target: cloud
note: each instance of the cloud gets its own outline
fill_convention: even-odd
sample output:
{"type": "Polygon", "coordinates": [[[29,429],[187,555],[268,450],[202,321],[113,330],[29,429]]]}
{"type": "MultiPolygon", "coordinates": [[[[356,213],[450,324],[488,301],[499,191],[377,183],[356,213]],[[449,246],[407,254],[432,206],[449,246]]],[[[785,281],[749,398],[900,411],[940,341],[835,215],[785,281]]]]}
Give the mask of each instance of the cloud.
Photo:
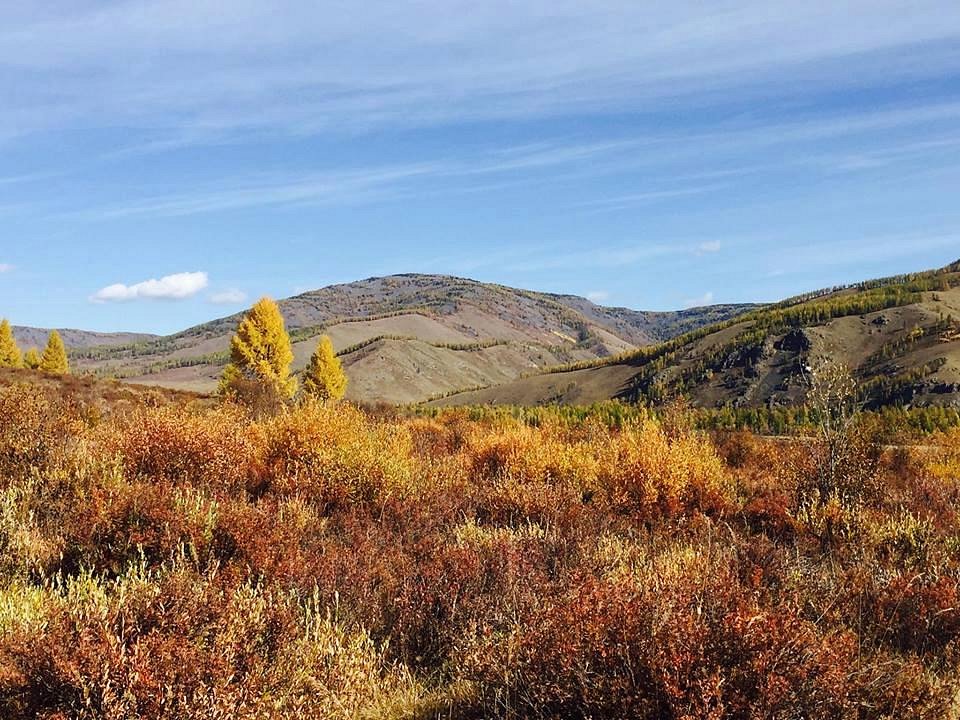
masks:
{"type": "Polygon", "coordinates": [[[591,290],[586,295],[587,299],[594,303],[601,304],[610,298],[610,292],[603,290],[591,290]]]}
{"type": "Polygon", "coordinates": [[[10,272],[14,270],[14,265],[5,263],[0,263],[0,273],[5,273],[10,272]]]}
{"type": "Polygon", "coordinates": [[[209,283],[207,272],[184,272],[165,276],[159,279],[151,279],[131,285],[127,285],[120,283],[111,285],[103,288],[89,298],[96,303],[130,301],[140,299],[182,300],[193,296],[207,287],[209,283]]]}
{"type": "Polygon", "coordinates": [[[710,254],[719,252],[722,246],[720,240],[713,240],[700,243],[697,247],[695,251],[697,255],[710,254]]]}
{"type": "Polygon", "coordinates": [[[726,187],[726,184],[714,183],[700,186],[665,190],[656,190],[606,198],[580,203],[580,207],[594,207],[596,212],[613,211],[651,203],[703,194],[726,187]]]}
{"type": "Polygon", "coordinates": [[[714,295],[712,291],[707,291],[700,297],[688,299],[684,301],[684,306],[689,309],[690,308],[703,306],[712,304],[714,300],[714,295]]]}
{"type": "Polygon", "coordinates": [[[426,0],[416,3],[363,3],[349,9],[340,3],[281,0],[271,4],[230,0],[146,0],[134,3],[106,0],[69,3],[55,12],[42,3],[0,3],[0,92],[16,99],[0,119],[0,137],[65,126],[155,128],[171,134],[150,142],[219,141],[220,136],[268,131],[289,134],[435,124],[499,118],[525,118],[692,102],[710,92],[720,103],[738,88],[775,96],[791,89],[867,84],[897,78],[949,76],[959,66],[954,44],[960,27],[960,6],[940,0],[913,0],[909,22],[903,22],[903,0],[810,1],[754,0],[708,5],[687,0],[666,4],[605,0],[590,3],[494,0],[480,5],[463,0],[426,0]]]}
{"type": "Polygon", "coordinates": [[[586,162],[591,174],[608,171],[617,167],[626,151],[639,145],[637,140],[599,143],[562,142],[501,148],[494,157],[478,156],[439,159],[390,165],[337,169],[324,172],[255,174],[217,186],[193,188],[191,192],[149,197],[120,206],[96,208],[69,214],[73,219],[108,220],[135,217],[175,217],[260,207],[352,204],[416,194],[421,197],[432,188],[439,194],[465,191],[491,189],[490,185],[476,187],[468,183],[479,177],[507,177],[509,185],[535,181],[537,170],[551,170],[552,179],[558,178],[555,168],[576,166],[586,162]],[[454,185],[453,178],[468,184],[454,185]]]}
{"type": "Polygon", "coordinates": [[[209,299],[211,303],[218,304],[240,304],[247,300],[247,294],[241,290],[237,289],[229,289],[212,294],[209,299]]]}

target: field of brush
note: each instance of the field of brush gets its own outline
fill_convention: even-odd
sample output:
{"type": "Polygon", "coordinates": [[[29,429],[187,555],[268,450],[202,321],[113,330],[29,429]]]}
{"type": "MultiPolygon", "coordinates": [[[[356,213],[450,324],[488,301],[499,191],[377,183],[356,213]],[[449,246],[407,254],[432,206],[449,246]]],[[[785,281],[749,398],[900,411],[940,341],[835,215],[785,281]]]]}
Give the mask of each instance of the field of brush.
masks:
{"type": "Polygon", "coordinates": [[[349,405],[306,405],[257,419],[231,406],[150,391],[104,398],[67,395],[51,385],[16,383],[0,389],[0,717],[51,718],[943,718],[956,717],[960,672],[960,430],[929,435],[911,446],[890,442],[862,423],[824,440],[785,442],[740,432],[702,434],[677,412],[662,420],[538,413],[535,420],[449,409],[432,417],[368,414],[349,405]]]}

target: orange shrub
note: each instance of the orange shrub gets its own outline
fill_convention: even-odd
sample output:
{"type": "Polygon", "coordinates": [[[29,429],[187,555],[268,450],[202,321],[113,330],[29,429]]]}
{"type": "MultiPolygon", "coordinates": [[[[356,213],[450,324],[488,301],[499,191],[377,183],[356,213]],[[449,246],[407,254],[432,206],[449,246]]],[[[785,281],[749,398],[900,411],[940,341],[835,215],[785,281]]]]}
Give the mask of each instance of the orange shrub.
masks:
{"type": "Polygon", "coordinates": [[[0,388],[0,483],[29,474],[30,470],[43,468],[49,463],[61,458],[75,437],[82,433],[85,427],[81,406],[59,399],[50,392],[34,386],[22,384],[0,388]]]}
{"type": "Polygon", "coordinates": [[[195,485],[220,494],[244,489],[256,446],[247,428],[247,421],[241,411],[228,405],[202,413],[186,412],[183,407],[168,406],[140,408],[122,419],[103,427],[100,433],[105,451],[119,455],[128,477],[151,481],[195,485]]]}
{"type": "Polygon", "coordinates": [[[76,403],[34,387],[0,392],[0,716],[70,719],[265,717],[621,718],[954,717],[960,692],[960,449],[960,434],[948,434],[897,458],[864,435],[840,439],[832,467],[827,444],[800,439],[788,443],[742,434],[710,437],[696,433],[678,405],[662,427],[644,412],[598,417],[589,409],[461,410],[413,420],[399,410],[369,414],[347,404],[330,407],[309,403],[266,417],[113,385],[102,414],[89,412],[85,400],[98,386],[86,377],[76,403]]]}

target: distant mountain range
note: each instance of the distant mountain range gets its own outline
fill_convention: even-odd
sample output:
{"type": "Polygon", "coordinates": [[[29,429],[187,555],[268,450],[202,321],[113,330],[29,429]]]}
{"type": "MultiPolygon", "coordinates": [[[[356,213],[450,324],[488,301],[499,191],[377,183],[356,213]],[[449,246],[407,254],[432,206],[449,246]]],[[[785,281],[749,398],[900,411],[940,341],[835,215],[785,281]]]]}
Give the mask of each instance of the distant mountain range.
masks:
{"type": "Polygon", "coordinates": [[[869,281],[842,288],[832,288],[730,316],[720,322],[704,325],[655,345],[596,360],[570,363],[508,382],[439,399],[438,404],[503,403],[533,405],[557,402],[583,404],[615,398],[656,403],[682,394],[699,407],[787,406],[804,401],[807,391],[807,370],[825,361],[841,362],[852,370],[870,406],[960,405],[960,261],[942,269],[869,281]]]}
{"type": "MultiPolygon", "coordinates": [[[[944,268],[821,290],[771,305],[715,305],[674,312],[649,312],[599,306],[579,296],[541,293],[443,275],[397,275],[332,286],[279,301],[294,343],[296,371],[303,370],[320,334],[330,335],[350,379],[348,399],[370,403],[498,404],[588,403],[615,398],[656,403],[681,394],[700,407],[789,405],[805,400],[805,369],[829,358],[851,367],[872,406],[960,404],[960,261],[944,268]]],[[[76,371],[180,390],[211,392],[228,359],[229,343],[241,313],[162,337],[143,334],[103,334],[61,329],[76,371]]],[[[15,334],[22,347],[43,346],[48,331],[16,327],[15,334]]]]}
{"type": "MultiPolygon", "coordinates": [[[[157,335],[138,333],[102,333],[75,329],[57,328],[67,347],[73,349],[83,349],[100,346],[114,346],[149,341],[157,338],[157,335]]],[[[15,338],[22,350],[33,347],[42,350],[46,345],[50,330],[23,326],[14,326],[13,330],[15,338]]]]}
{"type": "MultiPolygon", "coordinates": [[[[598,360],[662,342],[712,323],[723,322],[756,308],[751,305],[717,305],[674,312],[647,312],[599,306],[582,297],[534,292],[449,276],[412,274],[376,278],[328,287],[279,301],[294,343],[296,370],[304,368],[320,334],[330,335],[350,378],[348,398],[366,402],[415,403],[471,388],[502,384],[561,364],[598,360]]],[[[203,392],[212,391],[228,357],[229,341],[242,314],[238,314],[203,324],[170,336],[89,333],[76,330],[61,331],[77,371],[121,378],[130,382],[203,392]]],[[[22,347],[44,346],[47,330],[15,327],[15,334],[22,347]]]]}

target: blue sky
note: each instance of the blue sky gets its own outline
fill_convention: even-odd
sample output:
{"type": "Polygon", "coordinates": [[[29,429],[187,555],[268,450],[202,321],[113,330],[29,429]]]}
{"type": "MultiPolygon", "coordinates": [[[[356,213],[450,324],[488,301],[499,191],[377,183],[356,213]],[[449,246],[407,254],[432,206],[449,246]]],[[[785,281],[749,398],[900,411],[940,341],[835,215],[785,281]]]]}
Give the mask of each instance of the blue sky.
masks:
{"type": "Polygon", "coordinates": [[[456,0],[380,3],[226,0],[66,1],[0,4],[0,313],[17,324],[169,332],[240,309],[262,293],[282,297],[336,282],[398,272],[449,273],[541,290],[585,294],[601,303],[645,309],[673,309],[700,303],[771,300],[827,285],[942,265],[960,256],[960,2],[869,0],[789,2],[460,2],[456,0]]]}

